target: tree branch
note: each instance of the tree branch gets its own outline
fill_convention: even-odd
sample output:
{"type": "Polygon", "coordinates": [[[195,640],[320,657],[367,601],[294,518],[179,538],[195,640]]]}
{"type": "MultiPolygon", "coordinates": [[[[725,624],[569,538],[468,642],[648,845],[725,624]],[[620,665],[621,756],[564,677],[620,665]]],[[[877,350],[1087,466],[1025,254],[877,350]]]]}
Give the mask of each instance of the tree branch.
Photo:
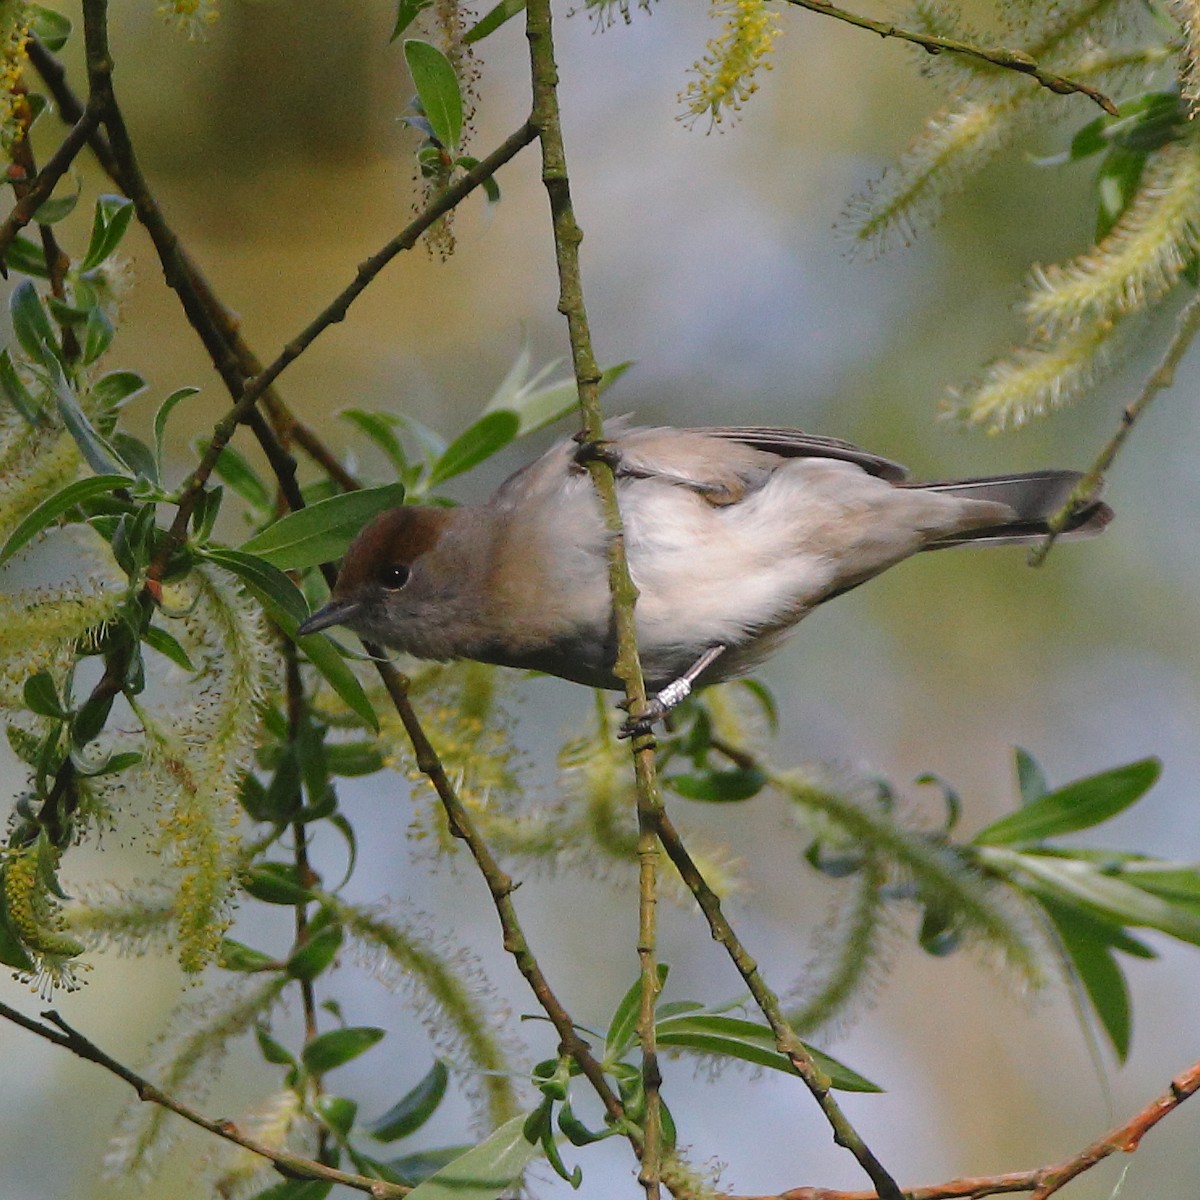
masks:
{"type": "Polygon", "coordinates": [[[725,948],[774,1033],[778,1050],[788,1058],[817,1101],[833,1131],[835,1142],[851,1152],[875,1185],[877,1195],[884,1200],[904,1200],[901,1190],[844,1114],[831,1092],[831,1080],[816,1064],[800,1039],[787,1022],[778,998],[763,979],[756,962],[739,939],[723,913],[719,898],[708,884],[683,843],[665,811],[660,811],[657,832],[664,849],[704,913],[714,939],[725,948]]]}
{"type": "Polygon", "coordinates": [[[310,1179],[342,1184],[382,1200],[406,1196],[413,1188],[338,1170],[296,1154],[270,1147],[243,1134],[232,1121],[211,1119],[159,1089],[148,1080],[109,1055],[73,1028],[55,1011],[45,1011],[41,1017],[50,1024],[43,1024],[0,1002],[0,1016],[87,1061],[95,1063],[130,1085],[142,1101],[155,1104],[177,1114],[185,1120],[224,1140],[235,1144],[272,1162],[278,1171],[287,1178],[310,1179]]]}
{"type": "MultiPolygon", "coordinates": [[[[559,285],[559,310],[566,318],[583,427],[581,438],[595,448],[603,439],[603,419],[599,401],[600,371],[594,355],[584,299],[578,252],[583,236],[573,211],[557,93],[558,72],[554,54],[550,0],[529,0],[526,29],[530,50],[532,101],[530,124],[536,129],[542,152],[542,177],[551,210],[559,285]]],[[[659,1068],[656,1049],[655,1010],[659,989],[656,943],[657,870],[656,817],[663,807],[656,774],[654,737],[646,733],[634,738],[632,749],[638,796],[639,916],[638,950],[641,982],[638,1029],[646,1103],[640,1179],[648,1200],[659,1200],[663,1153],[659,1068]]],[[[634,612],[638,592],[629,573],[613,468],[602,453],[590,453],[582,458],[590,473],[609,536],[608,576],[617,640],[616,676],[624,683],[630,715],[635,718],[646,710],[646,690],[638,652],[634,612]]]]}
{"type": "MultiPolygon", "coordinates": [[[[1115,1153],[1135,1153],[1146,1133],[1200,1089],[1200,1061],[1172,1080],[1169,1089],[1125,1122],[1061,1163],[1028,1171],[973,1178],[954,1179],[944,1183],[903,1190],[905,1200],[970,1200],[991,1195],[1021,1192],[1033,1192],[1032,1200],[1045,1200],[1069,1182],[1115,1153]]],[[[726,1200],[876,1200],[875,1192],[852,1192],[800,1186],[771,1196],[729,1196],[726,1200]]]]}
{"type": "Polygon", "coordinates": [[[1096,498],[1102,486],[1104,477],[1128,438],[1137,422],[1160,392],[1173,385],[1177,368],[1200,331],[1200,295],[1195,295],[1179,315],[1174,334],[1159,364],[1145,381],[1139,395],[1122,412],[1118,427],[1069,496],[1063,506],[1049,522],[1049,533],[1045,540],[1029,552],[1028,561],[1033,567],[1041,565],[1078,507],[1096,498]]]}
{"type": "Polygon", "coordinates": [[[57,149],[17,201],[8,216],[0,226],[0,263],[4,259],[15,237],[34,217],[38,208],[49,198],[57,184],[86,144],[99,123],[99,113],[96,105],[89,104],[57,149]]]}
{"type": "Polygon", "coordinates": [[[1098,89],[1041,68],[1034,59],[1023,51],[979,46],[967,42],[905,29],[888,22],[874,20],[839,8],[822,0],[786,0],[791,4],[850,24],[875,33],[884,38],[895,38],[920,46],[932,54],[947,52],[974,58],[1029,76],[1044,88],[1061,95],[1077,93],[1086,96],[1112,116],[1118,116],[1119,112],[1114,103],[1098,89]]]}

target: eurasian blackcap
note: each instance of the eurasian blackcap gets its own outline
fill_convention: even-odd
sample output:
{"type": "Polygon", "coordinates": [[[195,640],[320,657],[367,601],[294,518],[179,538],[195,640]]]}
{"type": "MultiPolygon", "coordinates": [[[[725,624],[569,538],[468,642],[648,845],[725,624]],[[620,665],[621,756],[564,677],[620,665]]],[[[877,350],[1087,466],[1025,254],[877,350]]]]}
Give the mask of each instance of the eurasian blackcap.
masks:
{"type": "MultiPolygon", "coordinates": [[[[624,428],[610,422],[611,438],[595,448],[564,441],[511,476],[482,507],[399,507],[373,518],[350,545],[329,603],[300,626],[301,635],[343,623],[363,637],[427,659],[466,659],[549,673],[590,686],[615,688],[615,642],[607,568],[608,538],[594,486],[580,459],[584,451],[604,453],[614,465],[630,572],[639,592],[635,612],[641,661],[657,717],[699,686],[743,673],[771,653],[805,614],[919,551],[958,545],[1027,542],[1047,533],[1046,520],[1062,506],[1081,477],[1073,472],[1052,470],[991,478],[917,484],[906,482],[904,467],[840,441],[776,428],[624,428]]],[[[1100,531],[1113,515],[1106,505],[1093,500],[1076,508],[1066,530],[1076,536],[1100,531]]]]}

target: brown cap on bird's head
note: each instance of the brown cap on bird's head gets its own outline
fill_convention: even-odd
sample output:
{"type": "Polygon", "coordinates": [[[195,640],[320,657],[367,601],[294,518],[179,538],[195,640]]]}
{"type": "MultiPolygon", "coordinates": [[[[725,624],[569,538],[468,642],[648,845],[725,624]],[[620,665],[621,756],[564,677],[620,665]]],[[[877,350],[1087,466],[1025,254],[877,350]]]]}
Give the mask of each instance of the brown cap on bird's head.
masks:
{"type": "Polygon", "coordinates": [[[402,587],[414,562],[436,545],[452,510],[429,507],[407,506],[392,509],[377,515],[359,532],[347,550],[328,604],[311,615],[297,630],[298,636],[304,636],[341,623],[351,623],[361,607],[364,587],[373,584],[388,588],[402,587]]]}

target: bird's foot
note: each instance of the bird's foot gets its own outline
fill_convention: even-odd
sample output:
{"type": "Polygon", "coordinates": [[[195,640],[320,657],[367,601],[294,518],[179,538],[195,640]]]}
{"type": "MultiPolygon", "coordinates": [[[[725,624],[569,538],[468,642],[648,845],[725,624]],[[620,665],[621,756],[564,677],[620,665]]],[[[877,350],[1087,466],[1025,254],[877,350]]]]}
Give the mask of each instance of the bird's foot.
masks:
{"type": "MultiPolygon", "coordinates": [[[[648,697],[643,711],[636,716],[629,716],[618,731],[618,738],[625,739],[651,734],[655,722],[664,719],[679,704],[692,693],[692,681],[684,676],[675,680],[653,696],[648,697]]],[[[620,706],[628,709],[629,701],[622,701],[620,706]]]]}
{"type": "Polygon", "coordinates": [[[616,472],[621,462],[621,455],[612,442],[605,439],[590,439],[582,432],[574,437],[579,444],[574,452],[574,461],[580,466],[585,467],[592,462],[603,462],[616,472]]]}

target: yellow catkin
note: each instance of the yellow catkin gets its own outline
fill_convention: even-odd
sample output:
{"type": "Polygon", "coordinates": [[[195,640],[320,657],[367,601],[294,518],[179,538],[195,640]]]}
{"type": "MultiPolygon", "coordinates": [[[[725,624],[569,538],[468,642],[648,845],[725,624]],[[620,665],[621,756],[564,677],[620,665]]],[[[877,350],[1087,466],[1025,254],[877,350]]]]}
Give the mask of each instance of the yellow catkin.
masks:
{"type": "Polygon", "coordinates": [[[737,113],[758,87],[756,76],[759,69],[770,69],[769,55],[780,32],[778,15],[768,9],[764,0],[714,0],[713,15],[724,22],[722,32],[708,43],[705,54],[691,67],[694,78],[679,98],[686,108],[685,119],[690,120],[708,114],[713,124],[719,124],[727,111],[737,113]]]}
{"type": "Polygon", "coordinates": [[[1195,138],[1165,146],[1149,159],[1138,192],[1108,236],[1086,253],[1065,264],[1034,269],[1023,311],[1033,327],[1050,334],[1085,321],[1121,315],[1158,303],[1173,288],[1200,248],[1200,145],[1195,138]]]}
{"type": "Polygon", "coordinates": [[[17,118],[23,97],[23,78],[27,58],[30,12],[28,5],[21,0],[0,0],[0,144],[9,149],[23,134],[23,127],[17,118]]]}

